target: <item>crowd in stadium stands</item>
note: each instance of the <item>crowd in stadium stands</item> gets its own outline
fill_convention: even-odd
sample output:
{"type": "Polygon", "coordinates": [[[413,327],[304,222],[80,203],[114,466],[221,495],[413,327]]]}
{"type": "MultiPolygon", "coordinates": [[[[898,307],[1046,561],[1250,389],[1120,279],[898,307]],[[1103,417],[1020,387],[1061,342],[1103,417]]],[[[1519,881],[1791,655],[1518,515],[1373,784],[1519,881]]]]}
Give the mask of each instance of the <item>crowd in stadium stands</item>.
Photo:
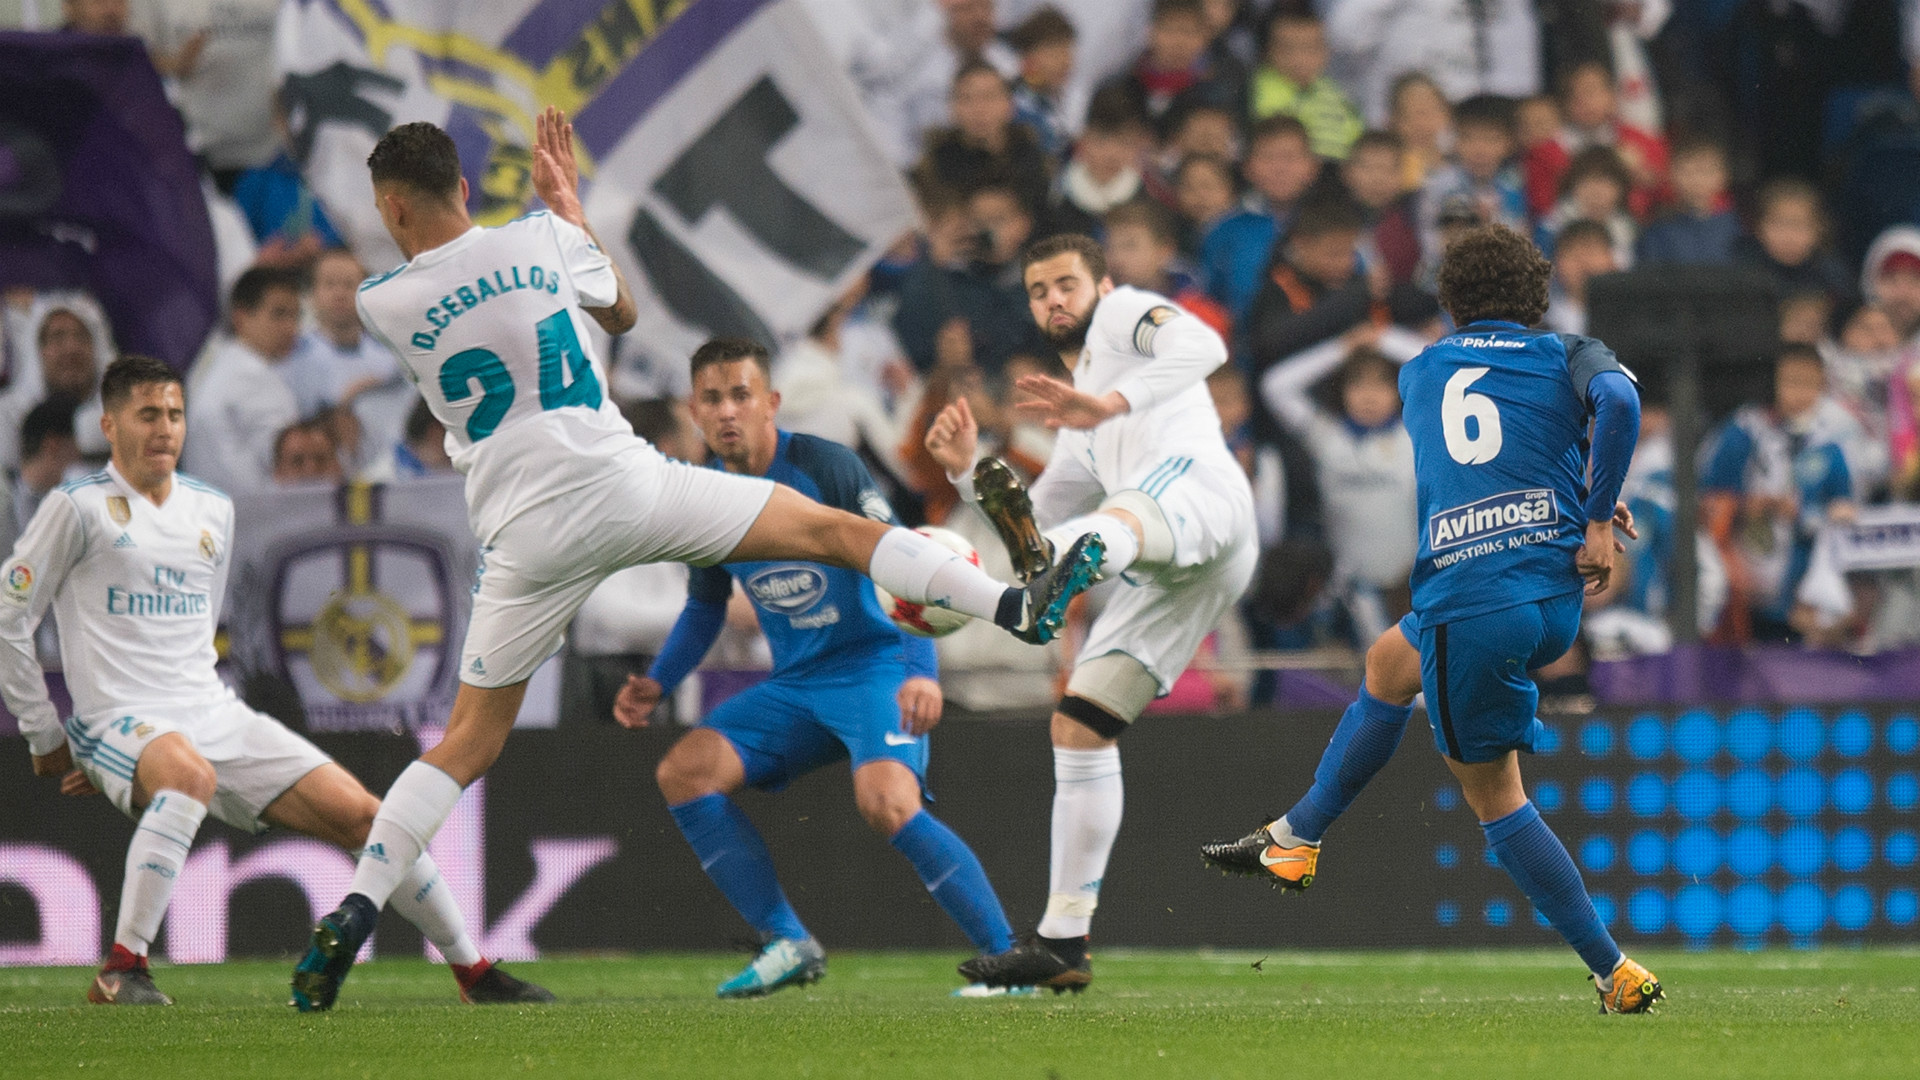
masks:
{"type": "MultiPolygon", "coordinates": [[[[783,425],[856,446],[908,520],[947,523],[992,546],[919,442],[931,415],[955,397],[969,398],[990,451],[1032,473],[1047,459],[1051,436],[1011,409],[1008,388],[1023,372],[1063,373],[1028,317],[1017,260],[1027,243],[1058,232],[1088,232],[1108,246],[1115,281],[1163,292],[1222,332],[1234,361],[1210,380],[1231,442],[1254,481],[1267,560],[1243,611],[1216,649],[1363,645],[1406,610],[1414,541],[1411,447],[1398,415],[1397,366],[1449,328],[1433,296],[1437,260],[1451,233],[1487,221],[1527,231],[1553,259],[1552,330],[1585,333],[1590,281],[1615,271],[1665,264],[1751,267],[1774,284],[1781,314],[1771,393],[1722,417],[1698,452],[1701,627],[1712,641],[1785,640],[1870,651],[1920,638],[1915,572],[1835,582],[1817,570],[1820,529],[1875,503],[1920,503],[1920,165],[1899,156],[1920,137],[1920,0],[1710,0],[1052,0],[802,0],[819,19],[916,197],[924,222],[778,359],[783,425]]],[[[185,119],[219,237],[229,316],[192,373],[187,467],[231,489],[448,471],[439,431],[386,350],[360,330],[352,290],[367,269],[344,249],[286,147],[271,54],[279,0],[65,0],[57,29],[141,37],[185,119]]],[[[16,292],[5,297],[9,381],[0,395],[0,461],[13,488],[0,514],[14,531],[58,478],[103,456],[95,386],[114,334],[86,296],[16,292]]],[[[1609,591],[1591,600],[1588,641],[1572,660],[1665,649],[1674,499],[1670,416],[1653,384],[1628,494],[1645,534],[1609,591]]],[[[582,612],[575,650],[625,670],[665,635],[685,575],[635,570],[582,612]]],[[[637,430],[690,459],[704,454],[673,402],[628,401],[637,430]]],[[[0,19],[55,30],[53,0],[0,0],[0,19]]],[[[979,643],[955,645],[949,662],[1018,666],[1035,661],[979,643]]],[[[1234,699],[1245,687],[1220,677],[1193,692],[1234,699]]]]}

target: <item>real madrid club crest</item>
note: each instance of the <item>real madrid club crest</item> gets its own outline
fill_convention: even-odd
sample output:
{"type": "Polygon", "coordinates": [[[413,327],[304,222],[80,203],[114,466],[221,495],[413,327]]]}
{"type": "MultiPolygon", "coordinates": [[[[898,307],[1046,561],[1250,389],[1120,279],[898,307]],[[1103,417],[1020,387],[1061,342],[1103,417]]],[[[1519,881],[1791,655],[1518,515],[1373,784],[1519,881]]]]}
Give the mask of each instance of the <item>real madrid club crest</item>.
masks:
{"type": "Polygon", "coordinates": [[[109,516],[116,525],[125,526],[131,522],[131,510],[128,497],[120,495],[111,495],[106,497],[106,505],[109,516]]]}
{"type": "Polygon", "coordinates": [[[211,533],[206,530],[202,530],[199,542],[199,550],[206,559],[217,562],[217,546],[211,533]]]}

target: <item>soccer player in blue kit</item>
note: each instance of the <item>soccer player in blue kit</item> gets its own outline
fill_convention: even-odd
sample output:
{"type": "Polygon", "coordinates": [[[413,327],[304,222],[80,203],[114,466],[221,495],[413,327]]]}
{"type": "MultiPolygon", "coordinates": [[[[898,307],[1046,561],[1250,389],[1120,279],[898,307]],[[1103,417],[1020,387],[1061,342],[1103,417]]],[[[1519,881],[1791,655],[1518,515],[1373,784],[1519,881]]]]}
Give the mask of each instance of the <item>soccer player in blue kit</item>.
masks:
{"type": "Polygon", "coordinates": [[[1527,673],[1565,654],[1578,633],[1583,594],[1605,589],[1617,547],[1615,526],[1633,535],[1631,518],[1616,501],[1638,436],[1639,404],[1633,377],[1604,345],[1590,338],[1531,330],[1545,312],[1551,267],[1529,240],[1505,227],[1486,225],[1449,244],[1439,269],[1439,299],[1460,328],[1405,364],[1398,383],[1414,448],[1421,540],[1412,578],[1413,611],[1369,650],[1364,688],[1338,724],[1308,792],[1285,816],[1236,841],[1204,845],[1202,855],[1210,865],[1302,890],[1313,882],[1322,834],[1394,753],[1418,693],[1424,690],[1433,735],[1501,866],[1591,969],[1605,1011],[1646,1012],[1664,992],[1650,971],[1623,955],[1599,918],[1574,862],[1524,792],[1517,751],[1532,752],[1541,726],[1535,715],[1539,692],[1527,673]]]}
{"type": "MultiPolygon", "coordinates": [[[[921,806],[930,730],[940,721],[942,702],[932,641],[906,635],[884,616],[868,577],[812,561],[736,562],[692,570],[686,606],[647,676],[632,675],[616,699],[615,718],[628,727],[644,726],[651,711],[703,658],[721,630],[734,580],[742,583],[772,649],[775,667],[769,680],[723,702],[662,759],[656,775],[671,814],[715,884],[766,943],[749,966],[717,988],[720,997],[751,997],[822,977],[827,957],[786,899],[762,836],[729,796],[744,785],[773,790],[833,760],[850,759],[857,807],[866,821],[910,861],[930,892],[983,954],[1012,947],[1010,923],[977,857],[960,837],[921,806]]],[[[731,472],[770,478],[830,506],[897,525],[892,511],[855,453],[836,443],[776,428],[779,395],[770,388],[768,352],[753,342],[720,337],[693,353],[691,412],[720,465],[731,472]]]]}

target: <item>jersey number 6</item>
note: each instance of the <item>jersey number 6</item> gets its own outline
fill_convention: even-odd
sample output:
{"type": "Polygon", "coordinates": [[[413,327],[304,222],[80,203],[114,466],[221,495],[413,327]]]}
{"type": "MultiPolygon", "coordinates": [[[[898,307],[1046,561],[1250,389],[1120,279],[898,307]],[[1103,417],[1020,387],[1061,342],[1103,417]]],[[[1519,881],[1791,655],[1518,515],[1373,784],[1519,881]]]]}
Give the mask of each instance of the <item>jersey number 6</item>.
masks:
{"type": "MultiPolygon", "coordinates": [[[[571,405],[598,408],[602,402],[602,391],[566,310],[560,310],[536,325],[541,409],[549,410],[571,405]]],[[[479,382],[480,400],[465,425],[469,440],[476,442],[492,434],[513,404],[516,392],[510,372],[496,353],[479,347],[461,351],[447,360],[440,370],[440,390],[450,405],[472,396],[472,382],[479,382]]]]}
{"type": "Polygon", "coordinates": [[[1489,372],[1485,366],[1459,369],[1447,382],[1441,405],[1441,418],[1447,451],[1457,463],[1475,465],[1492,461],[1502,450],[1503,435],[1499,410],[1493,401],[1485,395],[1466,392],[1467,388],[1489,372]],[[1475,431],[1470,434],[1468,420],[1475,421],[1475,431]]]}

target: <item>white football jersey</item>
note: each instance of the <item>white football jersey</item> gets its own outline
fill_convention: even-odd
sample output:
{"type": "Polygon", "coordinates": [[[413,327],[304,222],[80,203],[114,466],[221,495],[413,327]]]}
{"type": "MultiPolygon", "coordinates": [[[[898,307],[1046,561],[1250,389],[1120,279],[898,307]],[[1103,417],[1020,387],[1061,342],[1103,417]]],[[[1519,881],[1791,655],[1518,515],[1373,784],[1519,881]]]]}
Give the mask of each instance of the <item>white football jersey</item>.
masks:
{"type": "Polygon", "coordinates": [[[36,755],[53,751],[66,737],[48,696],[33,645],[33,631],[51,605],[58,621],[63,666],[76,717],[88,724],[108,714],[144,706],[191,706],[228,700],[232,695],[216,674],[215,629],[228,575],[234,512],[226,494],[178,472],[166,503],[158,507],[134,490],[112,465],[49,493],[22,535],[0,575],[0,691],[36,755]]]}
{"type": "Polygon", "coordinates": [[[475,533],[485,544],[520,510],[591,482],[605,460],[638,442],[607,392],[604,366],[592,350],[583,306],[609,307],[617,300],[617,279],[610,260],[581,229],[546,212],[536,212],[496,228],[476,228],[362,284],[357,300],[362,323],[393,350],[447,432],[447,447],[455,467],[465,475],[470,514],[475,533]]]}

